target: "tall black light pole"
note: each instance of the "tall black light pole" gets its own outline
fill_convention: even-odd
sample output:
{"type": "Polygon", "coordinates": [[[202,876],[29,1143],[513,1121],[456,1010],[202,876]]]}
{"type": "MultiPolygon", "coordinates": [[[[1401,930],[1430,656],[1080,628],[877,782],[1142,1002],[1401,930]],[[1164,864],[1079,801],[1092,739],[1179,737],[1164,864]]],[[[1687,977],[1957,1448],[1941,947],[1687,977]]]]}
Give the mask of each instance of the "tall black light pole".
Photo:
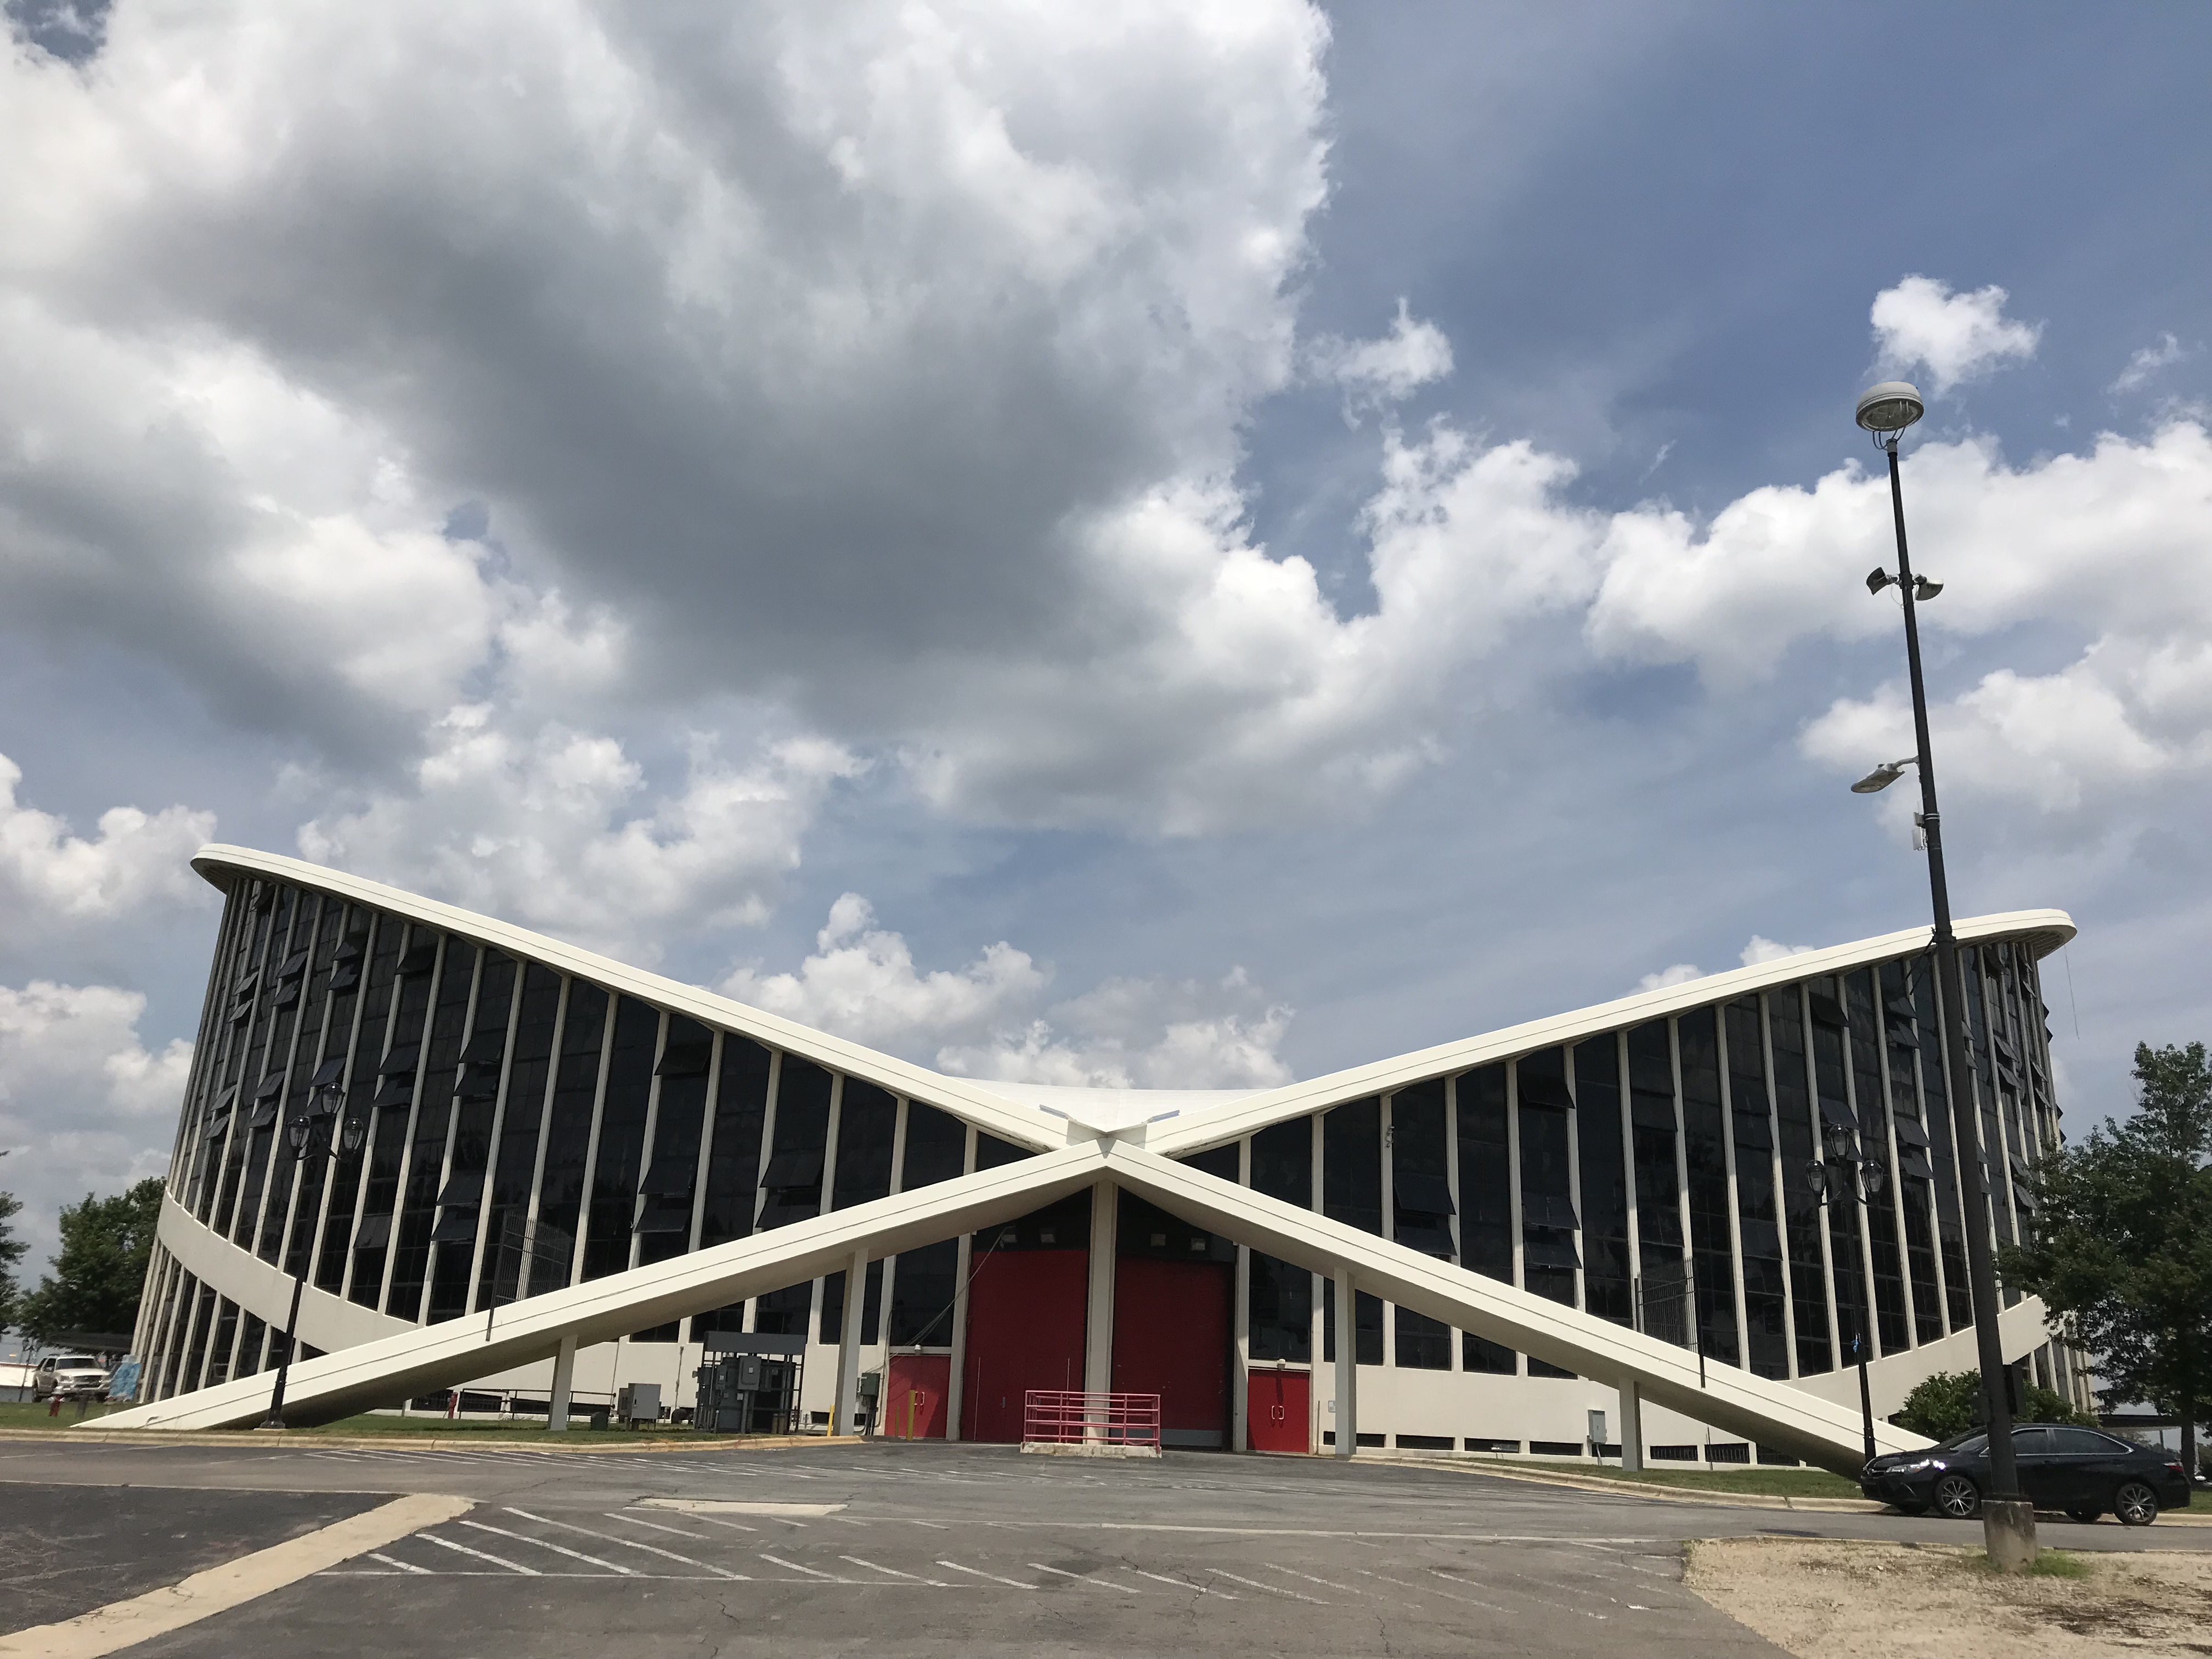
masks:
{"type": "Polygon", "coordinates": [[[2020,1488],[1998,1322],[1999,1312],[1978,1121],[1978,1090],[1966,1045],[1962,983],[1948,899],[1916,611],[1917,602],[1935,597],[1942,586],[1911,572],[1902,497],[1898,442],[1903,432],[1924,415],[1924,403],[1911,384],[1895,380],[1873,386],[1858,400],[1855,418],[1887,454],[1899,565],[1894,575],[1878,568],[1865,579],[1872,593],[1894,585],[1901,593],[1917,750],[1914,757],[1883,764],[1852,787],[1856,793],[1872,793],[1894,781],[1906,765],[1917,765],[1923,807],[1918,816],[1927,854],[1954,1144],[1958,1150],[1972,1310],[1988,1426],[1992,1490],[1983,1504],[1985,1540],[1992,1561],[2008,1568],[2024,1565],[2037,1552],[2033,1510],[2020,1488]]]}
{"type": "MultiPolygon", "coordinates": [[[[333,1157],[358,1151],[365,1139],[366,1121],[356,1115],[344,1116],[342,1128],[338,1127],[344,1103],[344,1091],[333,1083],[312,1088],[305,1109],[288,1121],[285,1131],[295,1164],[304,1164],[315,1156],[333,1157]]],[[[283,1430],[283,1411],[289,1370],[295,1346],[297,1321],[303,1295],[307,1252],[303,1253],[295,1280],[268,1415],[260,1428],[283,1430]]]]}
{"type": "MultiPolygon", "coordinates": [[[[1879,1197],[1887,1184],[1887,1169],[1882,1159],[1859,1156],[1856,1138],[1849,1128],[1832,1122],[1825,1131],[1826,1162],[1816,1158],[1807,1164],[1806,1176],[1816,1206],[1848,1199],[1867,1208],[1879,1197]]],[[[1865,1326],[1865,1297],[1862,1295],[1858,1312],[1859,1326],[1853,1334],[1850,1346],[1857,1370],[1862,1412],[1864,1458],[1869,1462],[1877,1455],[1868,1368],[1869,1342],[1865,1326]]]]}

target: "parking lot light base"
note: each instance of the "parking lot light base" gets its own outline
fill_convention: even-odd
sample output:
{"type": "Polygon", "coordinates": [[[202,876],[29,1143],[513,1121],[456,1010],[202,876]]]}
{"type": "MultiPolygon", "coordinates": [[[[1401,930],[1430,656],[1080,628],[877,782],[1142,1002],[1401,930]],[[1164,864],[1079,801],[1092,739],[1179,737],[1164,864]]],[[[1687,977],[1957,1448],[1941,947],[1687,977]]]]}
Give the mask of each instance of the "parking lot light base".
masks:
{"type": "Polygon", "coordinates": [[[2033,1566],[2039,1553],[2033,1506],[2028,1500],[2018,1498],[1991,1498],[1984,1501],[1981,1509],[1988,1559],[1996,1571],[2010,1573],[2026,1572],[2033,1566]]]}

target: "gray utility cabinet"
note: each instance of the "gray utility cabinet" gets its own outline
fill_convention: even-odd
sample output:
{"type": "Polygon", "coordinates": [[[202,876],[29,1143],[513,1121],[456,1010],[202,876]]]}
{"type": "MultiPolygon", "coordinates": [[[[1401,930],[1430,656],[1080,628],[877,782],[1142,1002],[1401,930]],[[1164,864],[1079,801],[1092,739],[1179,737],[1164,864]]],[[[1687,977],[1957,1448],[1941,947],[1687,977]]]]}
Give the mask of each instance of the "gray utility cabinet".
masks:
{"type": "Polygon", "coordinates": [[[697,1387],[695,1427],[711,1432],[782,1434],[798,1432],[799,1394],[805,1337],[738,1333],[709,1333],[703,1338],[708,1360],[695,1373],[697,1387]]]}

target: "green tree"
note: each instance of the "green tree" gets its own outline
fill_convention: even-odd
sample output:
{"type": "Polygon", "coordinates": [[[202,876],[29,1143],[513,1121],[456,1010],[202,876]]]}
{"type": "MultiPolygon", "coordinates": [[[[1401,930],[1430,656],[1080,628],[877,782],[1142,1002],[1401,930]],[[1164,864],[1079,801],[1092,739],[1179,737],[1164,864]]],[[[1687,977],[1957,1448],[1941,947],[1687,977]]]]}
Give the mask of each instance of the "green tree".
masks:
{"type": "MultiPolygon", "coordinates": [[[[1891,1419],[1902,1427],[1941,1441],[1985,1422],[1979,1370],[1932,1373],[1910,1393],[1903,1408],[1891,1419]]],[[[2027,1422],[2072,1422],[2091,1426],[2095,1420],[2056,1392],[2030,1382],[2025,1390],[2018,1420],[2027,1422]]]]}
{"type": "Polygon", "coordinates": [[[45,1340],[63,1331],[130,1333],[135,1325],[161,1207],[163,1182],[156,1176],[140,1182],[124,1194],[102,1200],[88,1194],[80,1204],[63,1207],[58,1222],[61,1247],[38,1288],[21,1298],[17,1322],[32,1335],[45,1340]]]}
{"type": "Polygon", "coordinates": [[[2075,1342],[2098,1355],[2106,1406],[2141,1400],[2181,1421],[2185,1467],[2197,1465],[2196,1426],[2212,1406],[2212,1070],[2203,1042],[2154,1049],[2139,1043],[2134,1060],[2139,1110],[2124,1122],[2099,1126],[2080,1144],[2045,1158],[2031,1184],[2039,1210],[2035,1237],[2024,1248],[2005,1249],[2001,1264],[2008,1285],[2042,1297],[2054,1320],[2075,1342]]]}
{"type": "Polygon", "coordinates": [[[12,1218],[20,1212],[22,1205],[10,1192],[0,1191],[0,1330],[10,1328],[15,1324],[19,1289],[13,1272],[27,1249],[27,1243],[15,1237],[12,1218]]]}

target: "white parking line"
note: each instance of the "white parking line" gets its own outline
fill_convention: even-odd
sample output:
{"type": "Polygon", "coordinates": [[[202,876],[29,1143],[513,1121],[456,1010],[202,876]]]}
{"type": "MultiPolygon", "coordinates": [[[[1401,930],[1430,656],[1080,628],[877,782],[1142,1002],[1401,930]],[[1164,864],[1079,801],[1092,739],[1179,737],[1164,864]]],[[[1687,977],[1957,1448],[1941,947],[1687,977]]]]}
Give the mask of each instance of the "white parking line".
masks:
{"type": "Polygon", "coordinates": [[[465,1520],[458,1524],[496,1534],[520,1541],[531,1542],[533,1546],[603,1567],[620,1576],[635,1576],[633,1570],[544,1540],[536,1539],[487,1523],[465,1520]]]}
{"type": "Polygon", "coordinates": [[[537,1570],[486,1552],[475,1549],[425,1531],[417,1533],[414,1536],[454,1552],[493,1563],[524,1576],[541,1576],[537,1570]]]}
{"type": "Polygon", "coordinates": [[[1009,1587],[1024,1590],[1036,1590],[1040,1587],[1000,1577],[995,1574],[969,1567],[951,1560],[940,1559],[935,1564],[940,1566],[988,1579],[1009,1587]]]}
{"type": "Polygon", "coordinates": [[[1438,1589],[1431,1586],[1424,1586],[1362,1569],[1355,1569],[1364,1575],[1378,1578],[1419,1594],[1435,1595],[1453,1601],[1480,1607],[1490,1611],[1510,1614],[1510,1610],[1488,1601],[1455,1595],[1449,1592],[1438,1589]]]}
{"type": "MultiPolygon", "coordinates": [[[[1483,1587],[1436,1569],[1425,1569],[1434,1576],[1468,1589],[1483,1587]]],[[[1502,1612],[1507,1611],[1492,1603],[1477,1600],[1473,1603],[1502,1612]]],[[[1455,1600],[1468,1601],[1472,1598],[1452,1597],[1455,1600]]],[[[1436,1592],[1441,1594],[1449,1594],[1443,1592],[1436,1592]]]]}
{"type": "Polygon", "coordinates": [[[1025,1564],[1036,1570],[1072,1579],[1077,1582],[1109,1589],[1132,1595],[1142,1595],[1141,1591],[1131,1587],[1123,1586],[1105,1579],[1083,1575],[1042,1563],[1030,1562],[1025,1564]]]}
{"type": "Polygon", "coordinates": [[[621,1512],[606,1512],[606,1518],[618,1520],[629,1524],[649,1528],[668,1534],[695,1539],[706,1540],[709,1535],[696,1534],[685,1529],[673,1528],[621,1512]]]}
{"type": "Polygon", "coordinates": [[[589,1537],[696,1567],[724,1578],[743,1581],[747,1577],[659,1547],[629,1540],[556,1520],[507,1505],[506,1512],[544,1524],[562,1528],[589,1537]]]}
{"type": "Polygon", "coordinates": [[[884,1566],[860,1558],[846,1555],[839,1558],[856,1565],[894,1577],[940,1588],[954,1588],[944,1581],[928,1579],[884,1566]]]}
{"type": "Polygon", "coordinates": [[[1333,1605],[1302,1593],[1252,1580],[1220,1568],[1207,1568],[1206,1570],[1251,1588],[1310,1604],[1325,1606],[1333,1605]]]}
{"type": "Polygon", "coordinates": [[[836,1575],[822,1572],[816,1570],[763,1552],[762,1559],[798,1572],[817,1578],[835,1580],[836,1575]]]}
{"type": "Polygon", "coordinates": [[[1145,1570],[1129,1569],[1137,1574],[1180,1589],[1231,1600],[1242,1600],[1231,1593],[1220,1591],[1209,1587],[1170,1577],[1145,1570]]]}
{"type": "Polygon", "coordinates": [[[1375,1594],[1358,1587],[1354,1587],[1328,1580],[1274,1563],[1265,1563],[1269,1570],[1299,1577],[1309,1582],[1353,1594],[1375,1594]]]}
{"type": "Polygon", "coordinates": [[[732,1529],[757,1534],[759,1528],[742,1523],[726,1520],[717,1516],[702,1515],[696,1517],[709,1523],[732,1529]]]}
{"type": "Polygon", "coordinates": [[[933,1529],[943,1530],[951,1529],[946,1525],[927,1521],[907,1517],[910,1524],[933,1529]]]}
{"type": "Polygon", "coordinates": [[[409,1573],[429,1575],[430,1570],[397,1559],[381,1553],[373,1551],[368,1553],[368,1558],[409,1573]]]}

